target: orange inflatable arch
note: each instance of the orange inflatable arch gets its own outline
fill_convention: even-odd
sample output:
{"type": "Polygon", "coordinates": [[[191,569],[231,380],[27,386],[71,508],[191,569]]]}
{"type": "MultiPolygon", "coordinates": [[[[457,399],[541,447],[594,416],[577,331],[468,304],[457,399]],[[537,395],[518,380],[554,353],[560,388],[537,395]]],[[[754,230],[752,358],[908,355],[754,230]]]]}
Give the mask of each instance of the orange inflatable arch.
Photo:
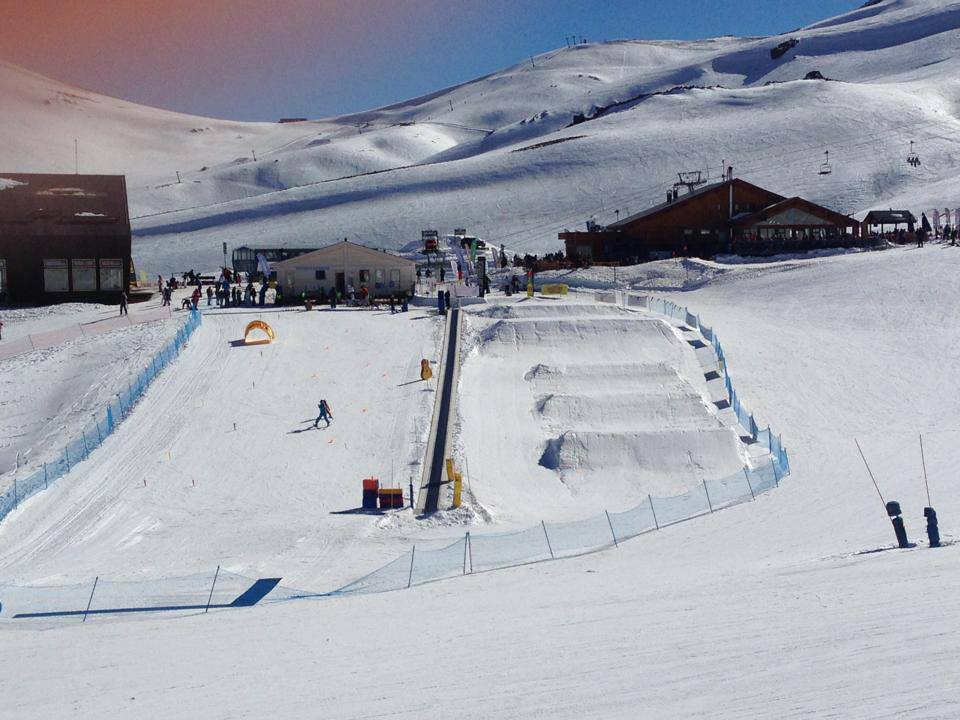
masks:
{"type": "Polygon", "coordinates": [[[265,344],[272,343],[276,338],[276,334],[272,327],[262,320],[254,320],[247,325],[244,334],[244,343],[248,345],[265,344]],[[256,330],[264,332],[266,337],[251,339],[251,333],[256,330]]]}

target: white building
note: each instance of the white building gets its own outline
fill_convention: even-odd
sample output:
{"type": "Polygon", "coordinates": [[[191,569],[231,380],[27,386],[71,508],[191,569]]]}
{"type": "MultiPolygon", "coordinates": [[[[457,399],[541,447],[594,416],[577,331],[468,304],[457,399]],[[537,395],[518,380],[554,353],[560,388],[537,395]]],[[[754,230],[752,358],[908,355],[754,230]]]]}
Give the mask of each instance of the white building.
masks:
{"type": "Polygon", "coordinates": [[[329,293],[335,287],[345,298],[351,285],[358,294],[365,285],[373,297],[384,297],[404,294],[413,295],[416,282],[416,265],[413,261],[382,251],[368,248],[345,240],[294,258],[273,264],[272,269],[276,271],[278,281],[287,295],[299,295],[302,291],[311,296],[319,294],[322,289],[329,293]]]}

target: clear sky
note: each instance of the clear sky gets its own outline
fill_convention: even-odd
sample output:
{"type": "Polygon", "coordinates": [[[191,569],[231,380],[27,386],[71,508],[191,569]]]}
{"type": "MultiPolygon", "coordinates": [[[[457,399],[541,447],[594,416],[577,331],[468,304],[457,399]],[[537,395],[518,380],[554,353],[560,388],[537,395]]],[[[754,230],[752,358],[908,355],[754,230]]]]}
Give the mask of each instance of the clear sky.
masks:
{"type": "Polygon", "coordinates": [[[615,39],[684,39],[730,35],[765,35],[781,33],[856,8],[863,0],[0,0],[0,58],[70,83],[134,101],[185,112],[233,119],[266,120],[296,116],[315,118],[368,109],[420,95],[500,69],[533,54],[564,46],[566,36],[583,36],[590,42],[615,39]]]}

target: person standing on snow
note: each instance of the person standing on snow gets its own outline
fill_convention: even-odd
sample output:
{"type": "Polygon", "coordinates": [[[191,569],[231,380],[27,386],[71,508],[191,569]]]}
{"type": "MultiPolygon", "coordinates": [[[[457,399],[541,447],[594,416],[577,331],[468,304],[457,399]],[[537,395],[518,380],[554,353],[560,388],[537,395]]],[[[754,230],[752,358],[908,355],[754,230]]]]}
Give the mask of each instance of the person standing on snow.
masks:
{"type": "Polygon", "coordinates": [[[127,296],[126,292],[121,292],[120,297],[120,315],[128,315],[127,302],[127,296]]]}
{"type": "Polygon", "coordinates": [[[321,399],[320,403],[318,404],[319,414],[314,423],[314,427],[318,428],[320,420],[324,420],[326,423],[326,427],[330,427],[330,421],[333,417],[326,399],[321,399]]]}

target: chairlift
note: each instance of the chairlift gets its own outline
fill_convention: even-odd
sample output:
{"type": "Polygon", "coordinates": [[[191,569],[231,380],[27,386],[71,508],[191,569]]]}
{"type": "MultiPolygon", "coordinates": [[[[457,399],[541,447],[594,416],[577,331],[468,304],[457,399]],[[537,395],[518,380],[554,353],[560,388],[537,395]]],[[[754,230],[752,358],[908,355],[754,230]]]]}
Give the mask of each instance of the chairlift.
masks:
{"type": "Polygon", "coordinates": [[[921,165],[921,161],[918,155],[914,149],[915,142],[910,140],[910,149],[908,154],[907,163],[913,167],[918,167],[921,165]]]}
{"type": "Polygon", "coordinates": [[[825,161],[820,165],[819,174],[821,176],[829,175],[832,174],[832,167],[829,160],[829,151],[825,151],[825,161]]]}

